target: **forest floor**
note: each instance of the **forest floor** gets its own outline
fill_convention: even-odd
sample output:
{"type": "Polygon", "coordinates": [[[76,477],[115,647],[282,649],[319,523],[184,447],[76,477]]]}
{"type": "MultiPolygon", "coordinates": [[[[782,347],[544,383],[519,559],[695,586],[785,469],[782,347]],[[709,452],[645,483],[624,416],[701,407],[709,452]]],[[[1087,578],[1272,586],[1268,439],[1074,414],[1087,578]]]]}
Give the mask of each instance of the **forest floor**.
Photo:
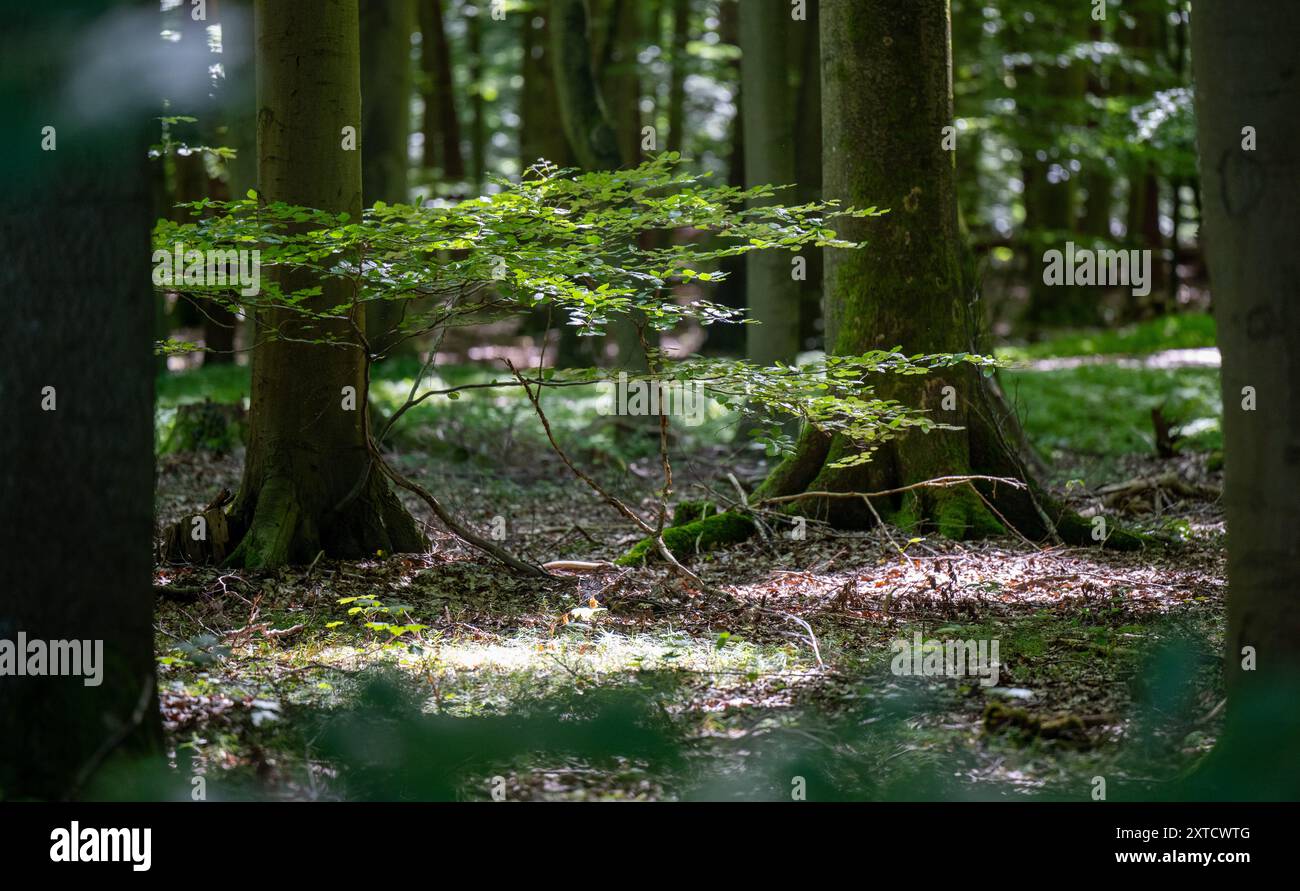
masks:
{"type": "MultiPolygon", "coordinates": [[[[1166,542],[1141,552],[1044,546],[1012,538],[961,543],[885,530],[848,534],[810,523],[802,540],[783,532],[696,557],[689,565],[720,598],[659,565],[627,569],[605,564],[552,581],[521,580],[431,525],[432,551],[258,573],[186,566],[157,566],[160,690],[167,735],[180,771],[204,774],[208,797],[554,799],[790,798],[977,799],[1033,796],[1085,800],[1104,777],[1109,798],[1156,798],[1213,745],[1223,696],[1220,665],[1224,619],[1224,526],[1218,503],[1217,368],[1120,361],[1005,371],[1005,388],[1032,409],[1024,420],[1059,493],[1084,513],[1100,509],[1166,542]],[[893,641],[997,641],[996,678],[901,675],[891,669],[893,641]],[[1185,434],[1172,457],[1156,457],[1153,407],[1185,434]]],[[[415,418],[395,447],[399,466],[481,530],[504,519],[507,548],[533,561],[613,561],[640,536],[570,474],[544,443],[523,398],[471,396],[415,418]]],[[[590,423],[590,406],[567,394],[550,416],[576,457],[631,503],[652,508],[659,459],[645,430],[590,423]]],[[[767,462],[747,445],[723,443],[734,420],[722,414],[675,445],[677,499],[761,481],[767,462]]],[[[239,483],[237,450],[172,452],[159,458],[158,522],[170,523],[239,483]]],[[[160,428],[178,404],[200,398],[238,400],[242,368],[174,375],[160,382],[160,428]]],[[[1158,337],[1134,353],[1200,346],[1158,337]]],[[[401,368],[374,390],[399,399],[401,368]]]]}

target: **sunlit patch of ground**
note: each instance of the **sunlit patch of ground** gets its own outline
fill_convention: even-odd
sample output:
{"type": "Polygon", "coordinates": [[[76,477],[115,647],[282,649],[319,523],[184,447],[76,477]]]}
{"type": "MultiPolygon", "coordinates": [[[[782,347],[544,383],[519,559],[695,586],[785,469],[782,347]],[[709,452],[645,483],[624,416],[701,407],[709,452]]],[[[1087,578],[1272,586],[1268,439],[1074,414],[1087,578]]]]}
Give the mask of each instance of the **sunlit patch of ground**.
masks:
{"type": "MultiPolygon", "coordinates": [[[[458,797],[658,799],[688,797],[789,799],[796,778],[806,780],[808,797],[1088,797],[1093,776],[1106,776],[1115,798],[1159,788],[1205,753],[1217,733],[1224,594],[1223,519],[1213,491],[1223,482],[1212,453],[1216,431],[1194,427],[1196,420],[1217,420],[1217,378],[1213,369],[1122,368],[1112,364],[1009,376],[1011,395],[1020,381],[1033,441],[1056,463],[1058,492],[1076,508],[1160,537],[1171,545],[1134,554],[1034,545],[1015,539],[958,543],[893,533],[845,534],[810,524],[804,541],[779,534],[698,557],[689,564],[723,598],[704,593],[663,566],[575,573],[548,583],[516,578],[430,524],[431,553],[254,573],[159,565],[157,635],[163,715],[178,767],[209,776],[210,788],[297,798],[348,797],[349,770],[321,754],[309,717],[344,713],[376,674],[396,678],[421,714],[466,721],[520,713],[558,698],[645,687],[680,742],[685,759],[668,770],[631,756],[595,762],[555,752],[534,752],[459,783],[458,797]],[[998,678],[897,675],[891,669],[894,643],[920,639],[999,642],[998,678]],[[1192,432],[1175,458],[1155,458],[1149,412],[1162,405],[1192,432]],[[1132,484],[1118,497],[1105,486],[1132,484]]],[[[505,517],[509,549],[537,563],[558,559],[613,560],[639,538],[540,444],[525,405],[485,395],[477,415],[429,413],[394,460],[480,530],[505,517]]],[[[633,431],[588,426],[589,407],[576,411],[557,400],[554,410],[574,455],[628,502],[652,515],[659,470],[652,443],[633,431]]],[[[159,524],[169,523],[238,485],[241,455],[182,453],[159,459],[159,524]]],[[[701,498],[731,473],[750,489],[766,470],[761,455],[709,432],[683,444],[675,466],[678,497],[701,498]]],[[[407,501],[416,517],[431,522],[421,504],[407,501]]],[[[1140,328],[1124,344],[1149,336],[1140,328]]]]}

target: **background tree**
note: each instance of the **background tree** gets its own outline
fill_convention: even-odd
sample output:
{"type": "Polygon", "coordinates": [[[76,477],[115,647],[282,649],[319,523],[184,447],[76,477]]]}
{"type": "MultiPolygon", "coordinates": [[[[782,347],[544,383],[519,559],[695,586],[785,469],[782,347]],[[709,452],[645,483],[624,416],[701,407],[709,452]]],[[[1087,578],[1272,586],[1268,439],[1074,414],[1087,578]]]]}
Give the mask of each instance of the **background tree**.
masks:
{"type": "Polygon", "coordinates": [[[439,168],[445,181],[456,182],[462,180],[466,174],[461,144],[461,129],[455,100],[456,96],[450,45],[446,33],[443,0],[417,0],[419,27],[422,35],[420,59],[421,87],[424,108],[423,127],[423,163],[426,168],[439,168]]]}
{"type": "MultiPolygon", "coordinates": [[[[825,0],[820,8],[825,196],[856,207],[889,207],[886,216],[845,220],[838,235],[868,245],[861,250],[825,252],[826,338],[828,353],[845,357],[900,346],[906,354],[976,352],[978,330],[958,229],[953,156],[942,147],[942,130],[953,120],[948,0],[923,0],[905,9],[885,0],[825,0]]],[[[963,537],[1002,530],[999,514],[1024,533],[1086,540],[1087,528],[1077,517],[1051,504],[1031,479],[1003,435],[1014,431],[1014,419],[975,371],[959,366],[920,377],[883,380],[876,393],[928,411],[935,422],[963,429],[910,430],[876,451],[870,463],[861,463],[853,443],[805,429],[795,453],[774,470],[757,494],[761,498],[808,492],[880,492],[946,476],[979,474],[1025,481],[1026,489],[982,482],[953,487],[913,489],[882,502],[902,526],[931,520],[946,537],[963,537]]],[[[875,517],[861,499],[808,498],[799,506],[846,525],[869,525],[875,517]]],[[[1113,545],[1132,540],[1113,534],[1113,545]]]]}
{"type": "MultiPolygon", "coordinates": [[[[363,2],[360,7],[361,81],[362,115],[362,202],[367,207],[380,200],[391,205],[408,201],[408,145],[410,130],[411,63],[410,58],[411,36],[414,26],[413,0],[385,0],[381,2],[363,2]]],[[[374,352],[386,351],[396,339],[395,330],[400,322],[401,307],[390,301],[369,306],[366,322],[367,336],[374,352]]]]}
{"type": "MultiPolygon", "coordinates": [[[[259,342],[253,357],[250,434],[241,489],[230,513],[233,538],[240,541],[230,560],[236,564],[259,568],[312,559],[320,552],[349,557],[421,550],[424,536],[369,461],[363,423],[367,385],[356,331],[364,322],[355,306],[350,317],[308,323],[298,314],[271,308],[258,313],[259,342]],[[331,337],[345,345],[323,348],[307,341],[331,337]]],[[[344,148],[344,128],[361,125],[357,0],[308,0],[292,4],[258,2],[258,83],[260,180],[264,198],[358,217],[361,210],[361,152],[344,148]]],[[[325,280],[322,295],[308,304],[322,311],[349,302],[337,280],[325,280]]],[[[279,286],[286,293],[323,284],[305,271],[280,277],[279,286]]]]}
{"type": "Polygon", "coordinates": [[[0,161],[13,179],[0,197],[0,240],[11,253],[0,272],[12,319],[0,336],[7,359],[1,386],[9,417],[0,434],[0,511],[12,521],[2,541],[7,578],[0,590],[0,639],[102,640],[102,684],[86,687],[81,676],[0,678],[0,798],[63,798],[87,787],[100,769],[119,756],[161,754],[161,731],[155,695],[150,541],[153,516],[151,290],[149,265],[152,206],[145,153],[156,132],[152,94],[132,88],[106,92],[100,78],[123,71],[113,60],[143,47],[119,42],[129,35],[157,35],[156,12],[122,13],[123,4],[83,1],[69,4],[26,4],[7,11],[0,99],[9,120],[0,137],[0,161]]]}
{"type": "Polygon", "coordinates": [[[556,126],[562,119],[553,75],[548,4],[543,0],[539,0],[520,17],[522,23],[523,83],[520,101],[520,142],[521,168],[525,168],[542,158],[566,168],[574,165],[573,155],[563,125],[556,126]]]}
{"type": "MultiPolygon", "coordinates": [[[[791,6],[783,0],[755,0],[740,6],[740,23],[742,96],[741,111],[744,121],[746,187],[793,184],[797,177],[794,94],[791,88],[792,48],[799,46],[798,33],[816,25],[791,19],[791,6]]],[[[750,361],[764,365],[795,360],[799,347],[801,285],[792,273],[791,258],[779,252],[755,252],[748,255],[745,282],[749,317],[760,323],[747,327],[746,354],[750,361]]]]}

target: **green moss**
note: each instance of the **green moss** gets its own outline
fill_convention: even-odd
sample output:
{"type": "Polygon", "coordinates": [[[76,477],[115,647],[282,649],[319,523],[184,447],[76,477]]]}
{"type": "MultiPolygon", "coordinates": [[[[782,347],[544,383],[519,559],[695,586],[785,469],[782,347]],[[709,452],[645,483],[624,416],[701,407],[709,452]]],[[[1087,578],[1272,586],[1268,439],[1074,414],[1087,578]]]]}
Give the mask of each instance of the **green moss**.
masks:
{"type": "Polygon", "coordinates": [[[937,489],[928,496],[932,502],[930,511],[939,532],[946,539],[957,540],[1003,535],[1006,531],[975,493],[965,487],[949,489],[937,489]]]}
{"type": "Polygon", "coordinates": [[[681,527],[687,524],[718,513],[718,507],[710,501],[698,500],[700,501],[683,501],[676,506],[673,514],[672,527],[681,527]]]}
{"type": "MultiPolygon", "coordinates": [[[[750,537],[755,531],[754,522],[749,516],[729,511],[665,529],[663,535],[665,544],[674,557],[682,559],[723,546],[740,542],[750,537]]],[[[653,538],[647,537],[615,561],[618,565],[630,566],[642,564],[657,554],[657,546],[653,538]]]]}
{"type": "Polygon", "coordinates": [[[1098,546],[1106,549],[1130,551],[1143,549],[1149,545],[1159,545],[1164,544],[1153,537],[1130,531],[1112,524],[1108,528],[1109,536],[1102,542],[1097,542],[1092,537],[1093,526],[1091,520],[1080,516],[1071,510],[1055,519],[1058,534],[1065,543],[1083,546],[1098,546]]]}

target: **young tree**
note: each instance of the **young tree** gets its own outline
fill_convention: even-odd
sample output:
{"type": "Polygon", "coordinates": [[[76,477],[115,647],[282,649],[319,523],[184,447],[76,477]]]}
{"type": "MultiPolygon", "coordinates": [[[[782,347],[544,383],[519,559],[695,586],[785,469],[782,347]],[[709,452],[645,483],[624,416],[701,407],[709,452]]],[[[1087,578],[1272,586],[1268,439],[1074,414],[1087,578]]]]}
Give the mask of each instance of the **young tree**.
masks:
{"type": "Polygon", "coordinates": [[[6,125],[0,133],[0,160],[10,179],[0,198],[0,240],[9,252],[0,273],[11,319],[0,335],[6,360],[0,385],[8,417],[0,432],[0,510],[8,520],[3,542],[6,578],[0,589],[0,639],[15,645],[20,631],[33,641],[102,641],[99,685],[88,686],[82,676],[0,676],[0,798],[63,798],[87,788],[100,769],[119,756],[161,753],[161,731],[155,695],[152,643],[153,406],[152,313],[148,259],[152,208],[146,166],[147,145],[156,140],[155,95],[133,89],[107,90],[89,72],[113,71],[115,58],[131,50],[122,42],[157,40],[156,13],[107,2],[24,4],[7,11],[5,25],[6,63],[0,71],[0,103],[6,110],[6,125]]]}
{"type": "Polygon", "coordinates": [[[1300,122],[1295,113],[1294,45],[1300,40],[1300,6],[1251,0],[1233,3],[1209,0],[1196,4],[1192,25],[1198,139],[1203,182],[1204,242],[1211,275],[1223,368],[1225,482],[1224,497],[1228,528],[1228,631],[1225,644],[1229,703],[1226,748],[1239,766],[1246,765],[1249,784],[1231,789],[1234,797],[1294,798],[1300,791],[1293,755],[1300,732],[1295,696],[1300,686],[1300,614],[1296,608],[1295,581],[1300,575],[1300,446],[1300,414],[1294,394],[1300,338],[1300,285],[1294,262],[1294,233],[1300,225],[1300,183],[1294,174],[1300,161],[1300,122]]]}
{"type": "MultiPolygon", "coordinates": [[[[792,63],[790,47],[797,46],[798,30],[811,27],[807,21],[792,20],[791,6],[783,0],[755,0],[740,7],[740,26],[743,133],[745,141],[745,186],[793,184],[796,180],[795,105],[791,82],[792,63]]],[[[758,252],[748,255],[745,284],[749,316],[760,324],[747,327],[746,357],[753,363],[793,362],[799,349],[800,281],[795,277],[790,258],[777,252],[758,252]]]]}
{"type": "MultiPolygon", "coordinates": [[[[344,317],[327,311],[350,300],[337,279],[320,279],[305,269],[277,276],[276,284],[287,294],[320,284],[323,293],[308,304],[324,316],[315,321],[277,307],[258,312],[258,343],[253,357],[250,438],[240,492],[230,512],[233,537],[243,536],[230,559],[233,564],[264,568],[314,558],[319,552],[352,558],[383,552],[415,552],[425,547],[422,533],[374,468],[367,448],[365,416],[367,386],[360,335],[364,321],[355,307],[344,317]],[[338,344],[326,347],[306,341],[333,338],[338,344]]],[[[257,6],[258,53],[259,177],[264,199],[361,216],[360,104],[357,0],[305,0],[290,4],[259,2],[257,6]]]]}

